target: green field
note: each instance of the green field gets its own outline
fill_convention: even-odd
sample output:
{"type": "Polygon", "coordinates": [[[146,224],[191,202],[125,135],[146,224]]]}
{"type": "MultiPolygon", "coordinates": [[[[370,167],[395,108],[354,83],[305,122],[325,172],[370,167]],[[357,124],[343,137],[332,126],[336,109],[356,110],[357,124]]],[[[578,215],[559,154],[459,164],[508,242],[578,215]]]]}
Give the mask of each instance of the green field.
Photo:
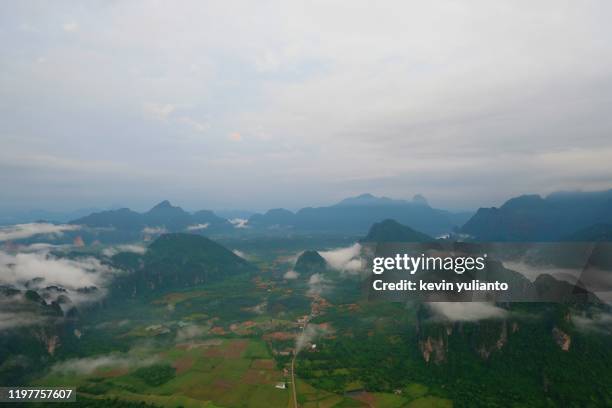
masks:
{"type": "Polygon", "coordinates": [[[153,357],[156,364],[168,364],[175,369],[175,376],[159,386],[151,386],[136,375],[137,370],[127,367],[121,363],[121,354],[114,359],[116,363],[110,363],[88,373],[71,372],[67,369],[63,372],[53,372],[39,381],[39,385],[54,386],[70,384],[77,385],[83,394],[95,398],[115,398],[137,401],[144,401],[157,405],[172,407],[183,406],[232,406],[287,406],[290,394],[289,388],[284,390],[275,388],[276,383],[284,380],[282,373],[277,369],[263,341],[248,339],[224,339],[220,341],[201,346],[195,341],[195,347],[187,350],[184,346],[165,349],[152,349],[147,351],[149,358],[153,357]]]}

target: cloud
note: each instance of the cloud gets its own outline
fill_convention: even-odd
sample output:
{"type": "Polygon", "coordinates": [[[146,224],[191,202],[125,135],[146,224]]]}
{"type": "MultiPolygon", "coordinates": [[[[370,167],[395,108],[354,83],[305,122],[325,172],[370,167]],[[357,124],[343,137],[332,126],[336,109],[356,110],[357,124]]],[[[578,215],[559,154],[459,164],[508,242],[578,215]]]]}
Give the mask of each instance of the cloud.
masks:
{"type": "Polygon", "coordinates": [[[316,296],[321,295],[327,292],[331,289],[331,285],[329,281],[325,279],[323,275],[319,273],[314,273],[316,274],[311,275],[309,279],[308,284],[309,289],[307,291],[307,296],[316,296]]]}
{"type": "Polygon", "coordinates": [[[242,137],[241,133],[237,132],[231,132],[228,137],[231,141],[235,142],[239,142],[242,141],[242,137]]]}
{"type": "Polygon", "coordinates": [[[237,256],[246,260],[248,260],[252,259],[252,256],[247,255],[245,252],[235,249],[231,251],[237,256]]]}
{"type": "Polygon", "coordinates": [[[164,227],[158,226],[154,226],[156,227],[145,227],[142,231],[143,234],[154,235],[163,234],[168,232],[166,228],[164,227]]]}
{"type": "Polygon", "coordinates": [[[601,313],[590,317],[585,315],[573,314],[571,317],[572,321],[579,330],[590,332],[594,332],[606,334],[612,334],[612,313],[601,313]]]}
{"type": "Polygon", "coordinates": [[[10,254],[0,250],[0,284],[10,285],[22,290],[29,289],[43,289],[49,286],[58,286],[66,289],[66,293],[73,303],[77,304],[95,301],[105,295],[105,288],[115,275],[121,272],[92,257],[73,259],[61,258],[51,255],[47,249],[38,252],[10,254]],[[86,287],[95,287],[99,289],[93,293],[85,293],[79,290],[86,287]]]}
{"type": "Polygon", "coordinates": [[[176,339],[177,342],[181,342],[189,340],[200,337],[206,334],[209,328],[196,325],[187,325],[177,330],[176,339]]]}
{"type": "Polygon", "coordinates": [[[492,304],[479,302],[432,302],[428,304],[429,308],[440,318],[452,321],[475,321],[487,319],[498,319],[506,317],[508,313],[507,311],[492,304]]]}
{"type": "Polygon", "coordinates": [[[121,369],[132,370],[136,368],[147,366],[154,364],[159,360],[157,357],[150,357],[143,358],[135,353],[133,355],[129,353],[114,353],[95,357],[77,358],[69,359],[55,364],[51,369],[52,373],[67,375],[77,374],[80,375],[87,375],[92,374],[101,369],[121,369]]]}
{"type": "Polygon", "coordinates": [[[210,129],[210,124],[206,122],[200,122],[186,116],[182,116],[184,117],[180,117],[177,121],[180,123],[185,125],[189,127],[193,130],[200,133],[204,133],[210,129]]]}
{"type": "Polygon", "coordinates": [[[296,353],[298,353],[305,348],[308,344],[313,342],[316,338],[329,332],[328,330],[318,325],[312,324],[308,324],[302,332],[298,336],[296,339],[295,349],[296,347],[296,353]]]}
{"type": "Polygon", "coordinates": [[[234,219],[230,219],[229,222],[234,225],[234,228],[242,229],[244,228],[248,228],[248,221],[247,219],[239,218],[232,218],[234,219]]]}
{"type": "Polygon", "coordinates": [[[125,252],[129,252],[139,254],[145,254],[147,250],[146,246],[138,244],[124,244],[120,245],[112,246],[103,249],[102,253],[104,256],[111,257],[118,253],[125,252]]]}
{"type": "Polygon", "coordinates": [[[283,279],[288,280],[294,280],[298,278],[300,274],[297,272],[293,270],[289,270],[283,275],[283,279]]]}
{"type": "Polygon", "coordinates": [[[33,243],[25,246],[21,245],[18,248],[19,252],[24,253],[47,251],[55,250],[54,251],[68,250],[73,246],[66,244],[59,245],[47,243],[33,243]]]}
{"type": "Polygon", "coordinates": [[[364,266],[364,260],[360,257],[361,253],[361,246],[358,242],[352,245],[352,246],[344,248],[340,248],[327,251],[319,251],[320,255],[324,258],[331,267],[338,270],[353,273],[363,270],[364,266]]]}
{"type": "Polygon", "coordinates": [[[69,225],[63,224],[59,225],[47,223],[29,223],[27,224],[19,224],[10,226],[0,227],[0,241],[15,240],[29,238],[34,236],[43,234],[53,236],[60,236],[67,231],[75,231],[82,227],[78,225],[69,225]]]}
{"type": "Polygon", "coordinates": [[[153,119],[156,119],[162,121],[166,121],[168,118],[176,109],[175,105],[169,104],[144,103],[143,109],[146,115],[153,119]]]}
{"type": "Polygon", "coordinates": [[[210,223],[204,223],[202,224],[197,224],[189,226],[185,229],[188,231],[198,231],[206,229],[210,226],[210,223]]]}
{"type": "Polygon", "coordinates": [[[267,8],[245,1],[236,4],[189,1],[150,7],[144,0],[129,2],[87,2],[75,17],[82,29],[67,35],[52,35],[62,23],[72,24],[61,7],[50,7],[44,2],[11,2],[3,9],[8,18],[0,57],[11,80],[5,84],[4,100],[13,111],[4,119],[11,134],[2,134],[0,177],[4,206],[32,206],[42,196],[51,204],[67,207],[117,201],[143,204],[160,190],[198,205],[203,187],[219,209],[247,196],[252,207],[321,205],[366,190],[379,195],[408,196],[421,191],[437,206],[472,207],[495,205],[515,194],[577,188],[590,189],[610,187],[612,171],[606,164],[612,152],[609,73],[612,67],[611,31],[607,18],[612,6],[604,1],[587,8],[575,1],[559,10],[554,1],[544,0],[526,9],[514,1],[476,1],[459,7],[452,2],[391,2],[377,5],[274,2],[267,8]],[[207,130],[213,137],[177,138],[187,125],[197,132],[206,128],[208,115],[214,115],[214,126],[207,130]],[[243,136],[259,134],[267,138],[247,137],[227,150],[228,134],[239,129],[243,136]],[[35,64],[41,55],[48,63],[35,64]]]}
{"type": "MultiPolygon", "coordinates": [[[[33,313],[25,312],[10,312],[0,311],[0,331],[4,330],[30,326],[37,325],[44,323],[47,320],[43,317],[33,313]]],[[[0,306],[2,303],[0,300],[0,306]]]]}
{"type": "Polygon", "coordinates": [[[68,22],[62,25],[62,29],[66,32],[75,32],[79,30],[79,26],[77,22],[71,21],[72,22],[68,22]]]}

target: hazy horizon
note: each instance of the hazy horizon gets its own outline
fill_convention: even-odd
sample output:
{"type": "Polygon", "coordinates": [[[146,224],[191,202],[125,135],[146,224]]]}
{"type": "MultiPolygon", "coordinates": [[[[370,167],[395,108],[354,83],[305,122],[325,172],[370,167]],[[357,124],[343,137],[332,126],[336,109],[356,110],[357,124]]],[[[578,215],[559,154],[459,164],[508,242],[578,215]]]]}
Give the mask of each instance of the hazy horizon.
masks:
{"type": "Polygon", "coordinates": [[[525,5],[510,1],[424,4],[351,2],[347,4],[267,2],[212,3],[208,2],[55,2],[51,8],[44,3],[25,1],[0,4],[0,189],[2,193],[1,211],[36,209],[67,211],[90,207],[107,208],[115,203],[141,211],[165,199],[186,209],[242,209],[254,211],[327,205],[363,193],[406,199],[422,193],[434,207],[461,211],[497,205],[514,196],[533,193],[544,195],[559,190],[602,190],[612,187],[612,118],[609,114],[612,97],[612,29],[608,23],[612,3],[600,1],[561,4],[552,0],[525,5]]]}

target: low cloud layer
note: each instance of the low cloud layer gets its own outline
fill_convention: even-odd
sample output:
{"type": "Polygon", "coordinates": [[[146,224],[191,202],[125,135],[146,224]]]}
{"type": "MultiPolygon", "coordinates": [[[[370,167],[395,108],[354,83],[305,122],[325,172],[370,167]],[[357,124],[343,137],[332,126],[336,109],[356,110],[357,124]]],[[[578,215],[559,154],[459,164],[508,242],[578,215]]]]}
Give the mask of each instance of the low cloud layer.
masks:
{"type": "Polygon", "coordinates": [[[191,324],[186,326],[182,327],[177,330],[176,338],[176,342],[182,342],[194,339],[202,336],[207,333],[209,327],[198,326],[200,325],[193,325],[191,324]]]}
{"type": "Polygon", "coordinates": [[[237,256],[246,260],[248,260],[252,259],[252,256],[250,256],[244,252],[236,249],[235,249],[231,251],[237,256]]]}
{"type": "Polygon", "coordinates": [[[294,270],[288,270],[283,276],[284,279],[289,280],[294,280],[298,278],[300,274],[294,270]]]}
{"type": "Polygon", "coordinates": [[[296,339],[295,349],[296,347],[296,353],[298,353],[311,343],[312,343],[319,337],[329,332],[325,329],[318,325],[312,324],[308,324],[302,332],[298,336],[296,339]]]}
{"type": "Polygon", "coordinates": [[[358,242],[349,247],[325,251],[319,251],[320,255],[324,258],[331,267],[338,270],[352,273],[356,273],[363,270],[365,264],[363,259],[361,257],[361,246],[358,242]]]}
{"type": "Polygon", "coordinates": [[[202,223],[204,224],[199,224],[191,225],[186,228],[186,230],[191,232],[195,231],[199,231],[207,229],[210,225],[210,223],[202,223]]]}
{"type": "Polygon", "coordinates": [[[92,257],[73,259],[59,258],[50,254],[47,250],[36,252],[11,254],[0,250],[0,284],[13,286],[19,289],[43,289],[49,286],[57,286],[66,290],[65,294],[76,304],[95,300],[104,295],[104,289],[108,283],[118,271],[92,257]],[[94,287],[99,288],[95,292],[84,294],[79,288],[94,287]]]}
{"type": "Polygon", "coordinates": [[[140,356],[129,354],[113,353],[105,355],[93,357],[71,359],[55,364],[52,368],[52,372],[57,374],[72,375],[70,374],[86,375],[93,374],[99,370],[110,369],[127,369],[132,370],[137,368],[151,365],[157,362],[159,358],[153,357],[143,358],[140,356]]]}
{"type": "Polygon", "coordinates": [[[146,253],[147,249],[144,245],[136,244],[125,244],[113,246],[106,248],[102,251],[102,254],[108,257],[111,257],[117,254],[117,253],[126,252],[136,253],[141,255],[146,253]]]}
{"type": "Polygon", "coordinates": [[[33,237],[39,235],[60,236],[67,231],[74,231],[82,228],[78,225],[40,223],[29,223],[25,224],[19,224],[8,226],[0,227],[0,241],[18,240],[33,237]]]}
{"type": "Polygon", "coordinates": [[[168,232],[166,228],[161,226],[157,226],[153,227],[146,227],[142,230],[143,234],[152,235],[163,234],[167,232],[168,232]]]}
{"type": "MultiPolygon", "coordinates": [[[[14,312],[0,311],[0,331],[8,329],[11,329],[41,324],[45,322],[45,318],[37,315],[33,313],[25,312],[14,312]]],[[[3,307],[2,302],[0,302],[0,307],[3,307]]]]}
{"type": "Polygon", "coordinates": [[[234,219],[230,219],[229,221],[234,227],[235,228],[239,229],[248,228],[248,221],[247,219],[239,218],[232,218],[234,219]]]}
{"type": "Polygon", "coordinates": [[[578,329],[583,331],[601,333],[608,334],[612,334],[612,313],[601,313],[593,316],[580,315],[576,314],[571,316],[572,321],[578,329]]]}
{"type": "Polygon", "coordinates": [[[314,273],[316,274],[311,275],[309,279],[308,284],[309,289],[307,291],[307,295],[312,296],[321,295],[327,292],[331,289],[331,284],[323,275],[319,273],[314,273]]]}
{"type": "Polygon", "coordinates": [[[487,319],[495,319],[504,318],[508,313],[507,311],[489,303],[477,302],[433,302],[428,304],[430,308],[436,315],[439,318],[452,321],[475,321],[487,319]]]}

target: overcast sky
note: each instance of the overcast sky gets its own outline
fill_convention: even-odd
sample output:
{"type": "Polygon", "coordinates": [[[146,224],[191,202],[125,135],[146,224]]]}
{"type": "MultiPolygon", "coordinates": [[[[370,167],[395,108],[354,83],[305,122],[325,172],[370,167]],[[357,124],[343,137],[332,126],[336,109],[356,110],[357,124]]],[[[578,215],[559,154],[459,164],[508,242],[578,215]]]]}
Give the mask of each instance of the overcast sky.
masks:
{"type": "Polygon", "coordinates": [[[512,195],[568,189],[594,190],[612,187],[612,3],[608,1],[434,1],[430,2],[292,1],[140,1],[5,1],[0,3],[0,208],[72,209],[117,203],[142,210],[165,198],[186,208],[228,208],[257,209],[322,205],[365,192],[405,199],[421,192],[436,207],[464,209],[501,204],[512,195]]]}

